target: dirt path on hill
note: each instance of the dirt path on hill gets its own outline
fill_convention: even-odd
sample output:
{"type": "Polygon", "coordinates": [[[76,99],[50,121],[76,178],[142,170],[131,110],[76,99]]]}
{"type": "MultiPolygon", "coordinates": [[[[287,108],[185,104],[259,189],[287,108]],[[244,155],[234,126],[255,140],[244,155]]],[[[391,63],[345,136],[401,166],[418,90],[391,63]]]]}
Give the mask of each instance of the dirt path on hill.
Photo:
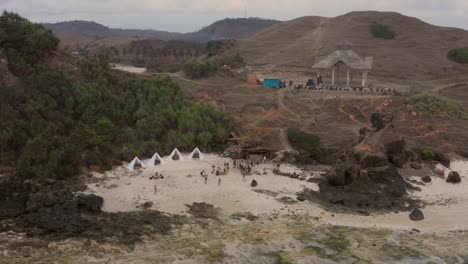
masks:
{"type": "MultiPolygon", "coordinates": [[[[281,142],[284,149],[285,150],[289,152],[296,153],[298,153],[298,151],[293,148],[290,144],[287,135],[287,133],[284,128],[280,128],[277,130],[279,130],[281,142]]],[[[278,111],[283,110],[284,110],[291,111],[288,109],[284,106],[284,92],[287,90],[285,89],[279,89],[277,99],[278,111]]]]}

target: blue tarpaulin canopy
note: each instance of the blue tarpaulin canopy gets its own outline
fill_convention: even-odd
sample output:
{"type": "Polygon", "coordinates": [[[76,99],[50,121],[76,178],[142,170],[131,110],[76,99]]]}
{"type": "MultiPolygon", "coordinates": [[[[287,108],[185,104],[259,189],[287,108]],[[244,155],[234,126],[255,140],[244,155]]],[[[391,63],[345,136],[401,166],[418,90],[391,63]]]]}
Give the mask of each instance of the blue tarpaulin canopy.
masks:
{"type": "Polygon", "coordinates": [[[281,80],[280,79],[272,78],[268,78],[264,79],[263,85],[266,87],[274,87],[279,88],[281,83],[281,80]]]}

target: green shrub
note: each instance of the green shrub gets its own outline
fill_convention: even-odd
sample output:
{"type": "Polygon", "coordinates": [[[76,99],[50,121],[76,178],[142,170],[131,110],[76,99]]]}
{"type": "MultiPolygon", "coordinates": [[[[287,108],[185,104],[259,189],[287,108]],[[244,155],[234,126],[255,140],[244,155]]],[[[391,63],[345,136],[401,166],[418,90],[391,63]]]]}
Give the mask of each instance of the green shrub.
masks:
{"type": "Polygon", "coordinates": [[[289,128],[287,133],[288,139],[293,148],[304,151],[310,154],[312,154],[316,152],[320,145],[320,137],[316,135],[304,132],[300,130],[293,128],[289,128]]]}
{"type": "Polygon", "coordinates": [[[426,93],[427,94],[418,94],[410,98],[409,102],[415,109],[417,111],[421,113],[436,117],[441,117],[450,116],[462,119],[468,119],[468,110],[464,108],[456,103],[440,96],[426,93]]]}
{"type": "Polygon", "coordinates": [[[378,22],[373,22],[373,23],[371,26],[371,31],[374,37],[388,40],[396,38],[395,37],[395,33],[386,25],[382,24],[378,22]]]}
{"type": "Polygon", "coordinates": [[[435,154],[431,151],[427,150],[421,152],[421,157],[425,160],[433,160],[435,158],[435,154]]]}
{"type": "Polygon", "coordinates": [[[217,72],[218,68],[218,66],[215,62],[211,61],[205,61],[197,59],[193,59],[185,63],[183,67],[184,71],[185,74],[189,77],[193,79],[208,77],[213,75],[217,72]]]}
{"type": "Polygon", "coordinates": [[[231,68],[239,68],[245,66],[245,62],[243,58],[238,54],[235,55],[216,58],[213,58],[205,60],[197,59],[193,59],[186,62],[183,67],[184,72],[189,78],[195,79],[213,76],[219,69],[221,67],[225,65],[231,68]]]}
{"type": "Polygon", "coordinates": [[[293,264],[295,263],[291,257],[287,252],[282,251],[278,253],[278,263],[281,264],[293,264]]]}
{"type": "Polygon", "coordinates": [[[453,49],[448,52],[447,57],[451,60],[457,62],[457,63],[466,64],[468,63],[468,47],[463,47],[465,48],[459,48],[453,49]]]}
{"type": "Polygon", "coordinates": [[[208,53],[209,56],[214,56],[221,52],[222,49],[224,45],[223,41],[220,41],[216,40],[214,41],[209,41],[206,46],[208,53]]]}
{"type": "Polygon", "coordinates": [[[245,66],[246,64],[243,58],[238,54],[230,56],[225,56],[220,58],[216,60],[217,64],[221,66],[226,65],[232,68],[239,68],[245,66]]]}

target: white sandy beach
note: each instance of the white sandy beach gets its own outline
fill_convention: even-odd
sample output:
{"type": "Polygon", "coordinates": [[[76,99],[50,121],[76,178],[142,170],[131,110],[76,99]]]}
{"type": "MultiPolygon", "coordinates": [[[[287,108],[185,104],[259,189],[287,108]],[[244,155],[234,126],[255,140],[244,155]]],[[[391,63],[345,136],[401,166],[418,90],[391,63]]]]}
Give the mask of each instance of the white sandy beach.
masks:
{"type": "MultiPolygon", "coordinates": [[[[459,172],[462,177],[462,183],[455,185],[446,183],[443,179],[433,176],[433,182],[421,187],[423,191],[412,193],[416,197],[431,203],[437,203],[423,209],[425,220],[416,223],[410,220],[407,213],[393,213],[367,216],[339,214],[328,212],[316,204],[308,202],[285,204],[276,199],[284,197],[289,197],[296,200],[296,193],[306,188],[318,190],[317,184],[272,174],[273,164],[261,164],[253,168],[253,176],[247,176],[247,182],[243,182],[239,169],[231,169],[229,174],[225,176],[216,176],[211,174],[211,165],[222,167],[223,163],[228,162],[232,164],[232,160],[211,154],[206,154],[204,160],[188,160],[188,154],[185,154],[186,159],[182,161],[170,161],[156,167],[143,169],[141,173],[135,172],[129,172],[124,166],[103,174],[94,173],[96,177],[107,179],[99,183],[89,185],[90,192],[96,193],[104,198],[103,210],[111,212],[141,210],[137,207],[145,202],[151,202],[155,205],[151,208],[166,213],[183,214],[188,208],[184,205],[196,202],[206,202],[222,209],[225,214],[231,214],[239,212],[250,212],[257,215],[290,214],[306,214],[320,217],[322,221],[332,224],[361,227],[372,227],[398,229],[409,229],[416,228],[422,231],[432,232],[464,229],[468,229],[468,178],[468,162],[456,162],[452,163],[452,169],[459,172]],[[158,171],[164,175],[165,179],[153,180],[148,179],[158,171]],[[207,185],[200,175],[201,170],[205,170],[209,175],[207,185]],[[254,189],[271,191],[278,194],[272,195],[255,192],[254,189]],[[258,187],[253,188],[249,185],[254,178],[258,183],[258,187]],[[436,205],[447,199],[451,200],[449,205],[436,205]],[[268,175],[256,175],[256,172],[262,174],[265,167],[268,175]],[[157,194],[153,193],[155,184],[157,188],[157,194]],[[219,177],[222,185],[218,186],[219,177]]],[[[281,165],[282,171],[302,173],[300,169],[290,165],[281,165]]],[[[319,172],[305,172],[306,177],[315,177],[319,172]]]]}

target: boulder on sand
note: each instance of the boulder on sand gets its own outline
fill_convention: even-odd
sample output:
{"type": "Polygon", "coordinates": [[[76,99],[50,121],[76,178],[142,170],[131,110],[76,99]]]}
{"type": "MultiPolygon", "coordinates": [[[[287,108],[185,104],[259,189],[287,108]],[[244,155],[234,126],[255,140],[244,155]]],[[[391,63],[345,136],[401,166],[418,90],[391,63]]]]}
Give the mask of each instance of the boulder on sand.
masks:
{"type": "Polygon", "coordinates": [[[258,186],[258,182],[256,180],[252,180],[251,185],[251,187],[257,187],[258,186]]]}
{"type": "Polygon", "coordinates": [[[420,221],[424,220],[424,215],[422,211],[418,208],[417,208],[412,211],[412,212],[409,216],[409,218],[413,221],[420,221]]]}
{"type": "Polygon", "coordinates": [[[446,182],[448,183],[452,183],[454,184],[459,183],[461,182],[461,178],[458,172],[453,171],[451,172],[450,172],[447,178],[446,182]]]}
{"type": "Polygon", "coordinates": [[[426,176],[421,178],[424,183],[428,183],[432,182],[432,178],[430,176],[426,176]]]}
{"type": "Polygon", "coordinates": [[[102,197],[92,194],[86,194],[88,195],[81,194],[76,197],[77,204],[80,210],[81,211],[94,212],[92,213],[99,212],[100,212],[104,201],[102,197]]]}

